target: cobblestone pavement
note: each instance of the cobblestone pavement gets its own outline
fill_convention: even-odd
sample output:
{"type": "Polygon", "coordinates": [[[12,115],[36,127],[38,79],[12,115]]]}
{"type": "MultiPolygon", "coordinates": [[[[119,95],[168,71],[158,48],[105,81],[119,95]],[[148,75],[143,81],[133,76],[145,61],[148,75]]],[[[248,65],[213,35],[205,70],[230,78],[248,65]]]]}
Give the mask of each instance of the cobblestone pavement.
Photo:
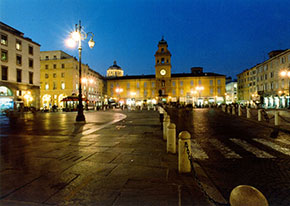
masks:
{"type": "Polygon", "coordinates": [[[191,111],[183,109],[178,111],[169,109],[172,122],[176,123],[178,132],[184,130],[188,130],[192,136],[192,153],[195,162],[203,168],[209,178],[226,199],[228,200],[231,190],[238,185],[250,185],[255,187],[261,191],[267,198],[271,206],[289,206],[290,204],[290,141],[290,134],[286,132],[278,131],[274,128],[266,124],[261,124],[256,121],[246,119],[224,113],[216,109],[195,109],[191,111]]]}
{"type": "Polygon", "coordinates": [[[186,205],[206,206],[210,205],[206,200],[193,180],[191,175],[185,174],[179,175],[177,169],[177,155],[167,154],[165,143],[162,139],[158,113],[154,111],[150,111],[114,112],[98,112],[86,113],[87,124],[74,124],[75,113],[69,113],[29,114],[8,120],[2,117],[1,122],[1,134],[0,138],[1,144],[0,193],[0,205],[71,205],[75,206],[82,205],[186,205]],[[124,120],[124,113],[127,117],[124,120]]]}

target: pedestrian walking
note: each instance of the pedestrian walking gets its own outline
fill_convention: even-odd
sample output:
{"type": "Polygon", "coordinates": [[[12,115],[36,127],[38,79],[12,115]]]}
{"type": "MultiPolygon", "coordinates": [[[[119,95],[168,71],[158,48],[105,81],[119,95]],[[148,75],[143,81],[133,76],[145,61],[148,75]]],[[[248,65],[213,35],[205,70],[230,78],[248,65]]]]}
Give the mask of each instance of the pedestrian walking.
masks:
{"type": "Polygon", "coordinates": [[[163,123],[164,113],[165,111],[163,107],[161,106],[163,105],[158,105],[158,109],[160,116],[161,129],[163,129],[163,123]]]}

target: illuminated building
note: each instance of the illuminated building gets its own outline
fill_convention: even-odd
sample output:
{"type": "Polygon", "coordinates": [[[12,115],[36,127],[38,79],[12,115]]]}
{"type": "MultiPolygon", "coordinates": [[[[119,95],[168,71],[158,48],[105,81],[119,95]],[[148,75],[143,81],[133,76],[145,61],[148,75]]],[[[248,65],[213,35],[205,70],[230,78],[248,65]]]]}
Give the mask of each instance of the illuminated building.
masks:
{"type": "Polygon", "coordinates": [[[1,22],[0,21],[1,53],[1,63],[0,100],[0,110],[9,109],[15,109],[23,111],[26,107],[33,107],[39,110],[40,104],[39,98],[40,92],[40,45],[29,38],[25,37],[23,33],[1,22]]]}
{"type": "Polygon", "coordinates": [[[240,102],[251,103],[255,102],[260,103],[265,107],[276,108],[280,108],[289,107],[290,105],[290,49],[285,50],[276,50],[269,53],[269,59],[249,69],[248,69],[237,75],[238,77],[238,98],[240,102]]]}
{"type": "MultiPolygon", "coordinates": [[[[41,107],[44,108],[44,107],[49,108],[55,105],[59,108],[67,106],[75,111],[77,108],[77,102],[64,102],[63,99],[67,97],[77,97],[78,93],[79,75],[79,69],[78,71],[79,64],[77,59],[62,51],[58,50],[58,51],[40,51],[41,61],[41,107]]],[[[94,107],[102,102],[104,85],[103,78],[100,74],[91,69],[87,64],[82,64],[82,91],[83,97],[86,102],[86,106],[94,108],[94,107]]]]}
{"type": "Polygon", "coordinates": [[[187,104],[191,104],[203,106],[209,104],[219,104],[225,102],[225,77],[226,76],[214,73],[203,72],[203,68],[199,67],[195,67],[191,68],[191,73],[183,73],[175,74],[171,72],[172,67],[171,62],[171,54],[168,48],[167,42],[163,39],[158,43],[158,48],[155,54],[155,74],[151,75],[119,76],[106,76],[107,86],[107,94],[109,98],[123,104],[127,104],[140,105],[144,103],[151,104],[155,104],[159,102],[187,104]]]}

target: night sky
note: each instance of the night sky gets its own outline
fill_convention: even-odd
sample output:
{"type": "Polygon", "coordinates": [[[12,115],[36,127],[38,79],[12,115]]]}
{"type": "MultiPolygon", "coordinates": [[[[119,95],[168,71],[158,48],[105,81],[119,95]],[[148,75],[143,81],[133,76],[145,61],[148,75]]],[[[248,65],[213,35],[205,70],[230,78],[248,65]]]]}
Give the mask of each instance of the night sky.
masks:
{"type": "Polygon", "coordinates": [[[116,60],[118,65],[122,67],[126,75],[154,74],[154,57],[158,42],[163,35],[169,46],[172,56],[172,73],[189,73],[192,66],[202,66],[206,72],[215,72],[236,78],[237,74],[267,59],[270,50],[285,49],[290,48],[290,0],[284,0],[177,0],[173,1],[157,0],[97,0],[93,1],[79,0],[0,0],[0,20],[20,31],[37,43],[41,44],[41,51],[54,50],[62,50],[73,56],[78,56],[77,49],[69,49],[63,43],[80,19],[86,31],[94,33],[95,47],[91,50],[87,45],[87,39],[83,44],[83,52],[82,61],[104,76],[107,69],[116,60]]]}

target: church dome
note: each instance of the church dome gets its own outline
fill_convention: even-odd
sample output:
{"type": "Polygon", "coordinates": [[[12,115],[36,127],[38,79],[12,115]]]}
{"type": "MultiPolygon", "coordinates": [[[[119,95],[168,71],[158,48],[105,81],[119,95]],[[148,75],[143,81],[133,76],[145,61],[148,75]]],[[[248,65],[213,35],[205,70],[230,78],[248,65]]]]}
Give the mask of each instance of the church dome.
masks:
{"type": "Polygon", "coordinates": [[[107,77],[118,77],[123,76],[123,72],[124,73],[121,67],[117,65],[117,63],[118,62],[114,61],[113,65],[108,68],[107,71],[107,77]]]}

